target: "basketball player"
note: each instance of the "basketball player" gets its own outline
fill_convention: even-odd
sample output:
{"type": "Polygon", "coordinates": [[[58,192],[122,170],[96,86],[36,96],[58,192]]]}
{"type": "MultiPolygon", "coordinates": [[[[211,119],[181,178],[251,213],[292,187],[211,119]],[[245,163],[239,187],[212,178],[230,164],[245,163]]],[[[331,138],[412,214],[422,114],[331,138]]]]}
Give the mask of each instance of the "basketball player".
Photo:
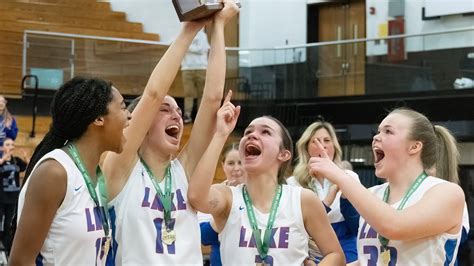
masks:
{"type": "Polygon", "coordinates": [[[269,265],[302,264],[308,256],[308,237],[312,236],[324,255],[320,265],[345,265],[344,256],[335,234],[330,225],[320,200],[310,191],[297,187],[284,185],[284,174],[292,156],[292,141],[286,129],[278,120],[267,116],[254,119],[246,129],[239,145],[239,151],[247,177],[246,185],[231,187],[220,184],[211,186],[213,174],[218,161],[218,155],[235,125],[241,108],[233,106],[228,95],[218,114],[217,128],[212,140],[198,164],[191,179],[187,197],[192,205],[200,211],[212,214],[219,234],[222,263],[237,265],[262,264],[269,265]]]}
{"type": "Polygon", "coordinates": [[[361,265],[454,265],[461,236],[463,211],[465,203],[462,189],[456,184],[429,175],[424,171],[436,164],[436,174],[450,179],[457,178],[456,173],[457,166],[454,158],[457,151],[454,139],[447,129],[441,126],[433,126],[425,116],[410,109],[400,108],[393,111],[380,123],[378,132],[373,139],[372,145],[375,161],[376,175],[387,180],[385,184],[366,189],[359,183],[350,178],[328,158],[323,147],[319,142],[319,156],[310,158],[310,173],[322,173],[340,188],[361,215],[358,237],[358,257],[361,265]]]}
{"type": "MultiPolygon", "coordinates": [[[[108,179],[110,197],[111,215],[115,227],[114,240],[116,244],[114,252],[116,265],[170,265],[177,264],[198,265],[202,264],[199,227],[196,211],[187,203],[188,179],[201,155],[208,143],[215,127],[215,115],[220,105],[225,80],[226,60],[224,37],[224,26],[239,11],[233,0],[224,1],[224,8],[215,15],[212,22],[209,63],[203,97],[188,143],[176,157],[183,132],[182,113],[175,100],[167,95],[162,102],[147,101],[146,94],[141,98],[133,111],[134,118],[125,132],[128,141],[123,152],[119,154],[108,154],[104,163],[104,171],[108,179]]],[[[162,59],[164,63],[158,72],[164,81],[156,84],[168,88],[175,77],[182,59],[195,34],[206,22],[187,22],[184,30],[162,59]]]]}

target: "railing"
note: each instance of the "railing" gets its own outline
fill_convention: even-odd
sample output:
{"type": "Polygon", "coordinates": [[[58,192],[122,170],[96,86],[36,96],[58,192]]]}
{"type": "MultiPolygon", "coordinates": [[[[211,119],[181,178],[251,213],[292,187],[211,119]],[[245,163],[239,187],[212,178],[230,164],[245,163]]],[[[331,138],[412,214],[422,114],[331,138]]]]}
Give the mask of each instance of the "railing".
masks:
{"type": "Polygon", "coordinates": [[[396,35],[383,38],[372,38],[315,43],[291,46],[252,49],[230,48],[228,53],[238,53],[240,78],[245,78],[246,86],[245,99],[267,99],[271,100],[288,99],[309,99],[317,97],[338,96],[369,95],[391,93],[403,93],[438,90],[453,90],[455,80],[464,76],[474,78],[474,27],[449,30],[412,34],[396,35]]]}
{"type": "Polygon", "coordinates": [[[42,91],[55,90],[65,81],[77,75],[98,76],[110,81],[125,94],[139,95],[145,86],[149,76],[159,59],[167,49],[168,44],[162,42],[93,36],[50,32],[34,31],[26,30],[24,34],[23,63],[22,75],[36,75],[39,79],[39,87],[42,91]]]}
{"type": "MultiPolygon", "coordinates": [[[[227,48],[228,76],[226,88],[234,90],[237,98],[242,100],[255,99],[275,100],[280,99],[309,99],[317,97],[363,95],[453,89],[455,80],[464,76],[474,77],[474,27],[417,34],[389,36],[384,38],[359,39],[267,48],[227,48]]],[[[125,94],[137,95],[141,93],[153,68],[168,46],[166,43],[158,42],[35,31],[25,31],[24,36],[23,63],[23,75],[31,74],[39,76],[40,89],[57,89],[61,83],[73,76],[83,74],[99,76],[111,81],[125,94]]]]}

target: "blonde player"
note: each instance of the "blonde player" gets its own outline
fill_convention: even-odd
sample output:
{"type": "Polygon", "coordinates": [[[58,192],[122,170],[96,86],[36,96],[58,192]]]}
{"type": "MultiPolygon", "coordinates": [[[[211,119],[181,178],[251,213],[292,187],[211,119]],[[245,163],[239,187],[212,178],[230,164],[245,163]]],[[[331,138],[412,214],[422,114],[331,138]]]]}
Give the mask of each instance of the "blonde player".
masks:
{"type": "Polygon", "coordinates": [[[330,160],[320,143],[319,155],[310,159],[310,173],[321,172],[340,188],[359,212],[361,216],[358,237],[358,254],[360,265],[454,265],[461,236],[464,201],[463,190],[455,184],[429,175],[424,171],[437,164],[437,175],[453,178],[457,178],[455,169],[457,168],[455,157],[457,150],[453,138],[447,129],[438,125],[434,126],[425,116],[415,111],[403,108],[392,111],[381,123],[372,143],[375,160],[376,175],[387,180],[385,184],[373,187],[369,191],[353,179],[347,178],[345,173],[330,160]]]}

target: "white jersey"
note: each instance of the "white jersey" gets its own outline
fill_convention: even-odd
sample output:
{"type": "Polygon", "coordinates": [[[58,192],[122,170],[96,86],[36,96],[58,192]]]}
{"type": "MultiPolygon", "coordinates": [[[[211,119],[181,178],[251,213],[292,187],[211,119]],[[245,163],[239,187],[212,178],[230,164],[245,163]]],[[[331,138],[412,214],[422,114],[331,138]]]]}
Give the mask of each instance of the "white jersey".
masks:
{"type": "Polygon", "coordinates": [[[469,216],[468,211],[466,203],[464,206],[463,215],[462,225],[466,232],[467,233],[469,233],[470,229],[469,216]]]}
{"type": "MultiPolygon", "coordinates": [[[[414,240],[398,241],[400,240],[390,240],[388,244],[391,258],[390,265],[454,265],[458,249],[461,236],[461,230],[456,234],[452,234],[444,233],[437,235],[414,240]]],[[[380,253],[381,245],[378,238],[378,234],[361,216],[360,221],[358,237],[358,251],[359,261],[361,265],[383,265],[380,253]]],[[[447,181],[434,177],[428,176],[411,196],[406,203],[405,208],[412,206],[420,200],[429,189],[436,185],[447,181]]],[[[370,188],[371,192],[376,195],[379,199],[383,199],[384,192],[389,183],[387,183],[370,188]]],[[[393,208],[397,208],[402,200],[392,205],[393,208]]]]}
{"type": "Polygon", "coordinates": [[[182,61],[181,70],[206,70],[208,63],[208,52],[210,48],[206,33],[201,29],[196,35],[191,44],[187,52],[182,61]]]}
{"type": "MultiPolygon", "coordinates": [[[[338,191],[334,200],[332,204],[329,206],[331,210],[328,213],[328,218],[330,222],[334,227],[334,224],[339,223],[345,221],[340,209],[340,199],[342,192],[338,191]]],[[[329,192],[329,188],[334,184],[329,181],[329,179],[325,178],[322,184],[314,179],[312,180],[315,191],[319,199],[322,201],[325,199],[329,192]]],[[[292,176],[286,179],[288,185],[297,186],[301,186],[295,176],[292,176]]],[[[360,183],[359,177],[355,172],[348,170],[344,170],[347,174],[360,183]]]]}
{"type": "MultiPolygon", "coordinates": [[[[64,168],[67,174],[67,184],[65,196],[53,219],[48,233],[36,260],[36,265],[105,265],[106,255],[102,251],[102,246],[105,241],[105,235],[98,209],[90,195],[82,175],[72,159],[62,149],[55,149],[44,156],[39,160],[34,169],[44,161],[48,159],[53,159],[60,163],[64,168]]],[[[18,206],[19,220],[24,205],[25,197],[30,178],[28,179],[20,193],[18,206]]]]}
{"type": "MultiPolygon", "coordinates": [[[[272,235],[266,263],[273,265],[301,265],[308,255],[308,235],[304,226],[301,208],[301,188],[291,186],[283,185],[282,193],[272,231],[272,235]]],[[[261,262],[256,246],[242,193],[243,184],[236,187],[229,187],[232,191],[233,196],[231,209],[225,225],[222,231],[219,235],[221,256],[223,265],[254,265],[261,262]]],[[[262,213],[254,207],[256,219],[263,238],[269,215],[262,213]]]]}
{"type": "MultiPolygon", "coordinates": [[[[357,260],[356,255],[356,237],[354,233],[358,230],[353,228],[353,231],[349,231],[348,225],[341,211],[341,197],[342,193],[338,191],[331,205],[329,206],[330,210],[327,214],[332,227],[337,235],[339,242],[345,253],[346,259],[350,262],[357,260]]],[[[329,179],[325,178],[322,185],[320,182],[313,178],[312,181],[312,186],[315,193],[322,202],[325,199],[329,192],[330,187],[334,184],[329,179]]],[[[314,242],[315,241],[311,241],[310,250],[310,256],[315,258],[319,261],[323,257],[322,253],[314,242]]],[[[295,176],[291,176],[286,180],[289,185],[297,186],[301,187],[301,185],[298,181],[295,176]]],[[[359,182],[360,182],[358,175],[354,172],[350,170],[344,170],[348,175],[359,182]]]]}
{"type": "MultiPolygon", "coordinates": [[[[146,170],[140,160],[138,160],[125,186],[118,196],[109,203],[111,218],[115,227],[114,236],[114,246],[116,257],[116,265],[171,265],[175,264],[202,265],[203,261],[201,252],[200,237],[200,230],[196,211],[192,209],[187,200],[188,183],[184,169],[178,160],[171,160],[172,196],[172,209],[171,213],[176,239],[171,245],[164,244],[161,239],[164,222],[163,208],[155,189],[146,170]]],[[[158,184],[164,192],[164,180],[158,184]]]]}

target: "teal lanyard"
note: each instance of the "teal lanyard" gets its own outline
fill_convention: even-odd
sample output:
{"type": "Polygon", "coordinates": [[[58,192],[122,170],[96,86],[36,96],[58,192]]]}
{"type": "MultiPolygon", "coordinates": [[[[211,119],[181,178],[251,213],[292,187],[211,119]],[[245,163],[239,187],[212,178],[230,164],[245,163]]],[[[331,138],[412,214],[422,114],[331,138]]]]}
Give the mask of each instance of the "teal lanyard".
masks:
{"type": "MultiPolygon", "coordinates": [[[[402,199],[402,200],[397,209],[398,210],[402,210],[408,200],[421,184],[427,177],[428,176],[426,172],[424,170],[415,180],[410,187],[402,199]]],[[[388,185],[384,192],[383,201],[387,203],[388,201],[389,196],[390,192],[390,188],[388,185]]],[[[390,240],[384,237],[379,234],[379,240],[382,245],[382,246],[386,247],[390,240]]]]}
{"type": "Polygon", "coordinates": [[[252,202],[245,185],[243,187],[242,192],[244,200],[246,205],[249,221],[252,228],[254,238],[256,242],[257,248],[260,258],[264,261],[267,256],[270,243],[271,232],[276,216],[277,210],[281,196],[282,192],[282,186],[281,184],[277,186],[276,192],[273,198],[270,213],[264,235],[264,238],[262,242],[260,230],[258,228],[257,222],[253,208],[252,202]]]}
{"type": "Polygon", "coordinates": [[[163,206],[164,218],[167,229],[171,229],[171,200],[172,202],[171,195],[171,176],[170,165],[167,166],[165,170],[164,181],[165,179],[165,189],[164,194],[161,189],[149,167],[144,160],[140,157],[141,162],[144,166],[155,189],[163,206]]]}
{"type": "Polygon", "coordinates": [[[73,161],[80,171],[86,184],[88,191],[96,206],[98,207],[100,218],[101,219],[105,236],[109,236],[109,232],[110,228],[109,223],[109,216],[106,210],[107,194],[104,175],[103,175],[99,166],[97,166],[96,172],[97,180],[97,184],[100,192],[99,197],[96,192],[95,187],[92,183],[90,176],[82,161],[82,160],[76,147],[72,142],[67,147],[69,152],[72,157],[73,161]],[[102,205],[100,204],[102,201],[102,205]]]}

